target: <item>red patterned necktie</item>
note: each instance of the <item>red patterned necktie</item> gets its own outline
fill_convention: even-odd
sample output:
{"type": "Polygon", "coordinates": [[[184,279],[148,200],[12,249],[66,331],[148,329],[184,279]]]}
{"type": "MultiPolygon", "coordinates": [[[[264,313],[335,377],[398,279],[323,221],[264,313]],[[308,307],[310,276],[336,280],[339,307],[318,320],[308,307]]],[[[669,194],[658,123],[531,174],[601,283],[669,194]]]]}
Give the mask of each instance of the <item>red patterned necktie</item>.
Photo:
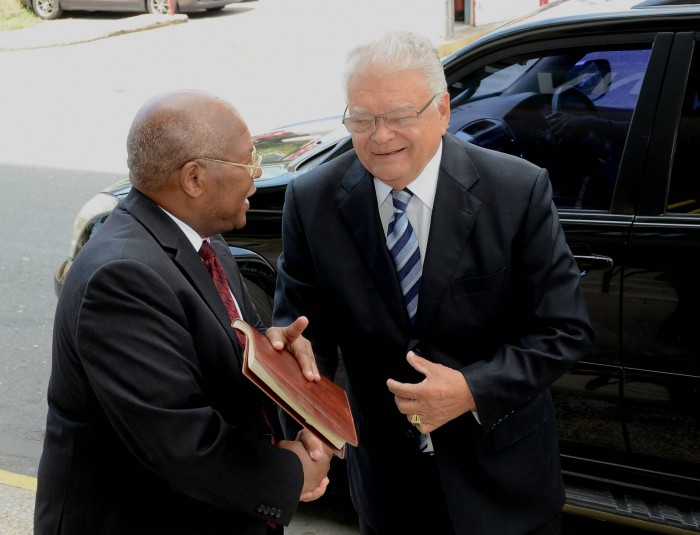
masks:
{"type": "MultiPolygon", "coordinates": [[[[199,254],[203,260],[227,310],[229,317],[231,321],[240,317],[237,307],[230,290],[224,270],[213,248],[208,241],[204,240],[199,250],[199,254]]],[[[236,329],[237,338],[241,346],[245,346],[245,335],[236,329]]]]}
{"type": "MultiPolygon", "coordinates": [[[[204,240],[200,248],[199,253],[203,260],[224,303],[231,321],[240,317],[238,309],[231,293],[225,273],[221,264],[213,248],[208,241],[204,240]]],[[[270,430],[270,440],[274,443],[274,436],[272,429],[265,407],[263,407],[263,416],[266,425],[270,430]]],[[[238,340],[243,348],[245,345],[246,339],[245,335],[234,328],[238,340]]]]}
{"type": "MultiPolygon", "coordinates": [[[[231,321],[240,317],[236,304],[231,293],[225,273],[221,264],[213,248],[208,241],[204,240],[199,250],[199,254],[203,261],[217,289],[226,308],[231,321]]],[[[260,408],[264,424],[268,429],[269,441],[275,445],[275,439],[272,426],[269,420],[266,407],[264,405],[260,408]]],[[[238,340],[243,348],[245,345],[246,339],[245,335],[236,329],[234,329],[238,340]]],[[[278,529],[275,523],[267,522],[271,529],[278,529]]]]}

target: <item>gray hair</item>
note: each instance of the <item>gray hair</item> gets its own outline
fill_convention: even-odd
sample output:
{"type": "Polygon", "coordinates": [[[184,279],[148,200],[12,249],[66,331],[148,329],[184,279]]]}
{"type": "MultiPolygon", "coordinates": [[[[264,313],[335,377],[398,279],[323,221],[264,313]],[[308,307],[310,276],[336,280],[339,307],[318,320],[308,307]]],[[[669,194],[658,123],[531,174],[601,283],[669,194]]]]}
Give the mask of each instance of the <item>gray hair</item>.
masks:
{"type": "Polygon", "coordinates": [[[448,91],[443,66],[436,48],[429,38],[414,32],[406,31],[389,31],[377,40],[353,48],[347,55],[345,71],[343,80],[346,94],[350,80],[355,77],[371,74],[392,74],[412,70],[418,71],[424,75],[427,86],[431,93],[438,95],[448,91]]]}
{"type": "Polygon", "coordinates": [[[163,188],[169,175],[187,162],[198,157],[213,154],[218,154],[224,149],[225,139],[216,133],[218,129],[210,127],[212,117],[202,111],[202,106],[193,106],[199,102],[206,102],[215,97],[204,92],[190,91],[176,91],[158,95],[150,99],[138,112],[127,137],[127,162],[132,183],[145,191],[157,191],[163,188]]]}

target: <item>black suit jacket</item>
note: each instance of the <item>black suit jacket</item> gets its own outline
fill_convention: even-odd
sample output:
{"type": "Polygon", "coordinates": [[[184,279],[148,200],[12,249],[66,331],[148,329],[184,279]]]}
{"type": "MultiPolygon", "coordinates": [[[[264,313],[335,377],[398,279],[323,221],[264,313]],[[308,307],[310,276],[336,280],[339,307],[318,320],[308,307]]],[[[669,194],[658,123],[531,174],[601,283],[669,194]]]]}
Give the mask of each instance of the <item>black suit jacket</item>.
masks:
{"type": "Polygon", "coordinates": [[[423,380],[405,361],[406,351],[416,347],[425,358],[462,371],[473,392],[481,424],[470,413],[453,420],[432,433],[435,455],[456,533],[499,535],[526,533],[552,517],[564,504],[554,410],[548,387],[579,360],[593,339],[587,310],[579,289],[580,273],[565,240],[552,199],[547,172],[518,158],[477,147],[447,135],[444,142],[415,326],[410,325],[378,212],[373,180],[352,151],[297,178],[287,189],[283,225],[284,253],[280,259],[274,321],[281,324],[303,313],[311,320],[305,334],[312,340],[321,371],[330,376],[335,374],[339,348],[345,367],[345,379],[358,429],[359,446],[348,451],[349,485],[355,506],[369,524],[390,533],[392,519],[396,517],[391,499],[420,510],[420,504],[411,502],[410,464],[416,448],[416,436],[404,415],[400,414],[386,385],[387,378],[413,382],[423,380]]]}
{"type": "MultiPolygon", "coordinates": [[[[262,395],[241,373],[241,353],[224,306],[200,257],[175,222],[148,198],[133,188],[124,203],[114,210],[101,230],[76,257],[58,301],[55,320],[46,435],[39,468],[35,515],[35,535],[53,534],[265,534],[267,519],[287,525],[297,507],[303,481],[302,465],[294,453],[274,447],[265,436],[261,417],[262,395]]],[[[212,240],[246,320],[263,329],[242,282],[236,263],[222,238],[212,240]]]]}

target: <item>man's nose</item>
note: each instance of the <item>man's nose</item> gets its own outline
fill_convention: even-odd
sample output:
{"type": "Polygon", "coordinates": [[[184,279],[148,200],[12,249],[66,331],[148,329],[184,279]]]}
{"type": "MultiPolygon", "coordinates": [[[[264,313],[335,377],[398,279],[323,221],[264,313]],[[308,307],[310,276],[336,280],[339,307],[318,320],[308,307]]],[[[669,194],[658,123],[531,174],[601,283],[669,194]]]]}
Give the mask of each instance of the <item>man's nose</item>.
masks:
{"type": "Polygon", "coordinates": [[[375,140],[381,140],[388,139],[392,138],[395,134],[395,130],[389,126],[383,117],[375,117],[375,122],[374,129],[372,134],[375,140]]]}

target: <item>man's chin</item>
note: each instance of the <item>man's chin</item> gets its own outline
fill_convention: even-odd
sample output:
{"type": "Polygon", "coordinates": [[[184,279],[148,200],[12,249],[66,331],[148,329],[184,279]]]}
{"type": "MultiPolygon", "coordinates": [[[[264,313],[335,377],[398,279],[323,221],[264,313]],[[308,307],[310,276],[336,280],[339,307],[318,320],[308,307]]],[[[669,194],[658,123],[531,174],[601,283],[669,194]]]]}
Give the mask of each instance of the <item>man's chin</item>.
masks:
{"type": "Polygon", "coordinates": [[[226,229],[220,231],[221,233],[225,233],[234,231],[242,228],[246,225],[247,221],[245,217],[236,220],[227,225],[226,224],[226,229]]]}

